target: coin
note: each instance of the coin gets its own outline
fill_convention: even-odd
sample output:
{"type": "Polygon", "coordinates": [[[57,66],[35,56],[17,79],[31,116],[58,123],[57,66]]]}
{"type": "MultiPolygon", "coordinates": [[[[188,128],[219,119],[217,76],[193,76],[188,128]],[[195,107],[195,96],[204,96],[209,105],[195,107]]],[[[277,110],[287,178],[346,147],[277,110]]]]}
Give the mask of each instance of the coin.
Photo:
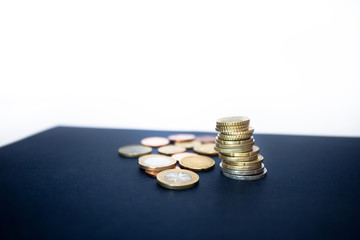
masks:
{"type": "Polygon", "coordinates": [[[220,126],[216,126],[215,130],[219,132],[224,132],[222,133],[231,132],[243,132],[249,130],[249,127],[248,126],[244,126],[228,127],[220,126]]]}
{"type": "Polygon", "coordinates": [[[227,172],[222,171],[223,175],[230,178],[237,180],[257,180],[265,177],[266,173],[267,173],[267,169],[265,167],[263,171],[263,172],[259,174],[247,176],[236,175],[227,173],[227,172]]]}
{"type": "Polygon", "coordinates": [[[152,152],[152,148],[150,147],[139,145],[127,145],[129,146],[124,146],[118,149],[119,154],[125,157],[138,157],[142,155],[147,154],[152,152]]]}
{"type": "Polygon", "coordinates": [[[218,136],[219,139],[222,140],[236,141],[241,140],[246,140],[252,137],[252,134],[242,135],[229,135],[221,133],[219,133],[218,136]]]}
{"type": "Polygon", "coordinates": [[[175,142],[175,146],[181,146],[187,149],[191,149],[195,147],[196,146],[202,145],[200,144],[202,143],[198,140],[191,140],[191,141],[175,142]]]}
{"type": "Polygon", "coordinates": [[[188,156],[184,158],[182,158],[179,162],[180,166],[184,168],[190,169],[196,171],[205,171],[210,169],[215,165],[215,161],[211,158],[209,157],[203,156],[197,155],[199,156],[188,156]]]}
{"type": "Polygon", "coordinates": [[[242,157],[248,157],[258,155],[259,151],[260,150],[258,146],[253,146],[251,150],[251,151],[240,153],[230,153],[222,154],[224,153],[219,153],[219,157],[222,159],[227,160],[232,160],[234,161],[241,160],[242,157]]]}
{"type": "Polygon", "coordinates": [[[227,149],[223,148],[219,148],[215,146],[214,149],[219,152],[222,153],[226,154],[235,153],[239,153],[239,152],[241,153],[251,151],[253,145],[245,145],[245,146],[232,149],[228,148],[227,149]]]}
{"type": "Polygon", "coordinates": [[[173,154],[171,157],[177,161],[179,161],[183,158],[189,156],[194,156],[199,154],[188,152],[185,152],[181,153],[173,154]]]}
{"type": "Polygon", "coordinates": [[[141,140],[141,144],[145,146],[156,147],[164,146],[169,144],[169,139],[162,137],[149,137],[141,140]]]}
{"type": "Polygon", "coordinates": [[[173,154],[185,152],[187,150],[184,147],[172,145],[169,145],[165,146],[158,148],[158,152],[164,154],[169,155],[173,155],[173,154]]]}
{"type": "Polygon", "coordinates": [[[185,189],[193,187],[197,184],[199,180],[199,176],[195,173],[191,171],[183,169],[173,169],[169,170],[165,170],[160,172],[157,176],[157,183],[161,186],[165,188],[172,189],[185,189]]]}
{"type": "Polygon", "coordinates": [[[204,144],[194,147],[194,151],[200,154],[209,155],[217,155],[218,153],[214,148],[214,143],[208,143],[204,144]]]}
{"type": "Polygon", "coordinates": [[[255,170],[260,168],[262,163],[262,162],[259,163],[255,165],[247,166],[239,166],[228,164],[223,161],[222,162],[222,167],[230,170],[245,171],[255,170]]]}
{"type": "Polygon", "coordinates": [[[250,126],[249,127],[247,130],[241,131],[221,131],[222,134],[229,135],[238,135],[236,136],[241,135],[252,135],[254,131],[254,128],[250,126]]]}
{"type": "MultiPolygon", "coordinates": [[[[155,178],[158,174],[159,173],[164,170],[157,171],[153,170],[146,169],[148,170],[145,170],[145,172],[148,176],[153,177],[155,178]]],[[[172,169],[182,169],[178,166],[176,166],[172,169]]]]}
{"type": "Polygon", "coordinates": [[[233,116],[231,117],[226,117],[218,119],[216,123],[219,126],[226,126],[243,125],[241,126],[247,125],[249,124],[250,120],[248,117],[244,116],[233,116]]]}
{"type": "Polygon", "coordinates": [[[249,156],[245,157],[231,157],[225,156],[221,154],[219,154],[219,158],[227,162],[244,162],[253,161],[258,159],[258,155],[249,156]]]}
{"type": "Polygon", "coordinates": [[[255,142],[255,140],[251,141],[253,142],[242,144],[222,144],[216,143],[216,145],[215,146],[219,148],[226,149],[241,149],[245,148],[247,149],[253,146],[255,142]]]}
{"type": "Polygon", "coordinates": [[[231,141],[225,140],[221,140],[217,138],[216,137],[216,142],[217,144],[228,145],[238,145],[243,144],[250,143],[254,141],[253,137],[249,137],[251,138],[245,140],[231,141]]]}
{"type": "Polygon", "coordinates": [[[157,171],[171,168],[175,167],[176,163],[176,160],[175,160],[170,157],[158,154],[147,154],[149,155],[141,156],[138,161],[140,168],[145,169],[145,170],[148,169],[157,171]]]}
{"type": "Polygon", "coordinates": [[[237,166],[249,166],[258,165],[262,163],[264,158],[263,157],[262,155],[258,155],[257,159],[255,160],[245,162],[243,161],[244,162],[238,161],[233,161],[223,160],[224,163],[237,166]]]}
{"type": "Polygon", "coordinates": [[[200,135],[202,136],[198,136],[195,138],[203,143],[211,143],[215,142],[216,136],[212,135],[200,135]]]}
{"type": "Polygon", "coordinates": [[[253,175],[261,173],[264,171],[264,165],[263,163],[259,169],[245,171],[231,170],[227,169],[222,166],[222,163],[219,164],[219,165],[222,171],[230,174],[237,175],[253,175]]]}
{"type": "Polygon", "coordinates": [[[168,139],[171,141],[179,142],[186,141],[194,140],[195,139],[195,135],[191,134],[175,134],[168,136],[168,139]]]}

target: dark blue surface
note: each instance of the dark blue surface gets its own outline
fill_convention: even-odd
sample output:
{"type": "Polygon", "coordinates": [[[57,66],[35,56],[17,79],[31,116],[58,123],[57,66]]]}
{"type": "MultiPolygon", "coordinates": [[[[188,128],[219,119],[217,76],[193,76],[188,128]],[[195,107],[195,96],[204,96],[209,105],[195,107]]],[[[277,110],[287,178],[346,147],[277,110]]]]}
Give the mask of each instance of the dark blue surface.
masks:
{"type": "Polygon", "coordinates": [[[212,171],[199,173],[200,179],[199,185],[192,189],[179,191],[163,189],[156,184],[156,180],[147,176],[138,166],[137,159],[123,158],[119,156],[117,151],[120,146],[139,143],[142,138],[150,136],[168,136],[171,132],[80,128],[58,127],[7,146],[0,149],[0,239],[7,239],[140,239],[158,238],[177,239],[191,238],[196,239],[332,239],[359,238],[360,217],[360,138],[317,137],[270,135],[255,135],[256,143],[265,158],[264,162],[269,174],[264,180],[246,182],[233,180],[223,176],[219,168],[219,158],[215,157],[216,165],[212,171]]]}

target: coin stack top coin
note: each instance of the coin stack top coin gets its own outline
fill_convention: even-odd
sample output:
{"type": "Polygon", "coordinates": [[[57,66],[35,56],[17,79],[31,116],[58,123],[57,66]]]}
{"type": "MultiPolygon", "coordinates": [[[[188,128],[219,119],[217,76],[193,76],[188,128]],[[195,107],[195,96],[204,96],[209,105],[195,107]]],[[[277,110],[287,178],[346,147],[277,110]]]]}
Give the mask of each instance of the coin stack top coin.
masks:
{"type": "Polygon", "coordinates": [[[253,137],[254,128],[250,126],[250,118],[243,116],[235,116],[231,117],[226,117],[218,119],[216,123],[216,129],[219,133],[216,139],[215,150],[219,153],[219,157],[222,161],[219,165],[224,176],[238,180],[254,180],[262,178],[265,176],[267,171],[263,163],[263,156],[259,155],[259,147],[254,145],[256,140],[253,137]]]}

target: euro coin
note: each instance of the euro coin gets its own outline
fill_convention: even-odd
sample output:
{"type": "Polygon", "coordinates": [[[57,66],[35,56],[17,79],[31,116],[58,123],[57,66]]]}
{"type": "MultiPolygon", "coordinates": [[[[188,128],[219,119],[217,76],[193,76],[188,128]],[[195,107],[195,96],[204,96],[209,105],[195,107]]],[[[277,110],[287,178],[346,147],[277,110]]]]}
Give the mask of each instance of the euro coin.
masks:
{"type": "Polygon", "coordinates": [[[257,146],[253,146],[251,150],[251,151],[239,153],[234,153],[231,155],[228,154],[230,153],[224,154],[219,154],[219,157],[222,159],[229,160],[233,160],[235,161],[239,159],[237,158],[248,157],[258,155],[260,148],[257,146]],[[234,155],[235,154],[237,155],[234,155]]]}
{"type": "Polygon", "coordinates": [[[168,137],[168,138],[170,141],[179,142],[194,140],[195,139],[195,135],[191,134],[174,134],[169,136],[168,137]]]}
{"type": "MultiPolygon", "coordinates": [[[[153,177],[155,178],[158,174],[159,173],[164,170],[154,171],[156,170],[151,170],[147,169],[146,171],[145,169],[145,172],[148,176],[153,177]]],[[[182,169],[178,166],[176,166],[172,169],[182,169]]]]}
{"type": "Polygon", "coordinates": [[[152,152],[152,148],[150,147],[139,145],[127,145],[129,146],[124,146],[118,149],[118,151],[121,156],[128,157],[139,157],[139,156],[147,154],[152,152]]]}
{"type": "Polygon", "coordinates": [[[246,171],[255,170],[261,168],[261,164],[262,164],[261,162],[255,165],[247,166],[240,166],[228,164],[223,161],[222,162],[222,167],[230,170],[242,171],[246,171]]]}
{"type": "Polygon", "coordinates": [[[173,154],[185,152],[187,150],[184,147],[172,145],[168,145],[166,146],[165,146],[158,148],[158,152],[166,155],[173,155],[173,154]]]}
{"type": "Polygon", "coordinates": [[[205,171],[211,169],[215,164],[215,162],[212,158],[204,156],[197,155],[199,156],[189,156],[184,158],[179,161],[180,166],[184,168],[190,169],[196,171],[205,171]]]}
{"type": "Polygon", "coordinates": [[[228,127],[218,126],[215,128],[216,131],[225,133],[228,132],[242,132],[247,131],[249,130],[249,126],[232,127],[228,127]]]}
{"type": "Polygon", "coordinates": [[[195,138],[203,143],[211,143],[215,142],[216,136],[212,135],[200,135],[202,136],[198,136],[195,138]]]}
{"type": "Polygon", "coordinates": [[[246,140],[252,137],[252,134],[242,135],[231,135],[220,133],[219,133],[217,137],[219,138],[217,139],[228,141],[233,141],[246,140]]]}
{"type": "Polygon", "coordinates": [[[145,146],[156,147],[164,146],[169,144],[169,139],[162,137],[149,137],[141,140],[141,144],[145,146]]]}
{"type": "Polygon", "coordinates": [[[243,144],[222,144],[216,143],[216,145],[215,146],[219,148],[228,149],[241,149],[246,148],[246,149],[250,148],[254,145],[255,141],[254,139],[252,142],[243,144]]]}
{"type": "Polygon", "coordinates": [[[237,153],[241,152],[239,153],[247,152],[251,151],[253,145],[247,145],[249,146],[244,146],[240,148],[240,147],[232,149],[226,148],[228,149],[223,148],[219,148],[215,146],[214,149],[220,153],[225,154],[237,153]]]}
{"type": "Polygon", "coordinates": [[[220,133],[227,135],[252,135],[254,131],[254,128],[250,126],[249,127],[247,130],[243,131],[223,131],[220,133]]]}
{"type": "Polygon", "coordinates": [[[179,146],[183,147],[187,149],[191,149],[202,144],[200,141],[196,140],[191,140],[191,141],[175,142],[175,146],[179,146]]]}
{"type": "Polygon", "coordinates": [[[141,156],[138,161],[140,168],[144,169],[144,170],[148,169],[157,171],[171,168],[175,167],[176,163],[176,160],[175,160],[170,157],[158,154],[148,154],[150,155],[141,156]]]}
{"type": "Polygon", "coordinates": [[[245,126],[249,124],[250,123],[250,119],[248,117],[244,116],[232,116],[230,117],[226,117],[218,119],[216,123],[218,127],[219,126],[245,126]]]}
{"type": "Polygon", "coordinates": [[[189,156],[193,156],[198,155],[197,153],[185,152],[181,153],[179,153],[171,155],[171,157],[177,161],[179,161],[183,158],[189,156]]]}
{"type": "Polygon", "coordinates": [[[170,170],[165,170],[160,172],[157,176],[157,183],[161,186],[165,188],[178,190],[183,189],[187,189],[193,187],[197,184],[199,180],[199,176],[195,173],[191,171],[183,169],[172,169],[170,170]]]}
{"type": "Polygon", "coordinates": [[[218,144],[227,145],[238,145],[250,143],[254,141],[253,137],[249,137],[251,138],[245,140],[231,141],[221,140],[217,138],[215,142],[218,144]]]}
{"type": "Polygon", "coordinates": [[[264,168],[263,172],[255,175],[244,176],[238,175],[230,174],[226,172],[222,171],[223,175],[230,178],[237,180],[256,180],[264,178],[266,176],[267,170],[268,169],[264,168]]]}
{"type": "Polygon", "coordinates": [[[228,174],[239,175],[253,175],[261,173],[264,171],[264,164],[262,164],[260,168],[253,170],[244,171],[232,170],[227,169],[222,166],[222,163],[219,164],[221,165],[219,165],[222,171],[228,173],[228,174]]]}
{"type": "Polygon", "coordinates": [[[252,156],[240,157],[230,157],[220,154],[219,153],[219,158],[227,162],[244,162],[253,161],[258,159],[258,155],[257,154],[252,156]]]}
{"type": "Polygon", "coordinates": [[[237,166],[246,166],[261,165],[261,162],[262,164],[264,158],[263,157],[262,155],[258,155],[257,159],[255,160],[249,161],[243,162],[245,161],[240,162],[242,161],[233,161],[223,160],[224,163],[237,166]]]}
{"type": "Polygon", "coordinates": [[[214,148],[214,143],[208,143],[204,144],[194,147],[194,151],[200,154],[207,155],[217,155],[218,153],[214,148]]]}

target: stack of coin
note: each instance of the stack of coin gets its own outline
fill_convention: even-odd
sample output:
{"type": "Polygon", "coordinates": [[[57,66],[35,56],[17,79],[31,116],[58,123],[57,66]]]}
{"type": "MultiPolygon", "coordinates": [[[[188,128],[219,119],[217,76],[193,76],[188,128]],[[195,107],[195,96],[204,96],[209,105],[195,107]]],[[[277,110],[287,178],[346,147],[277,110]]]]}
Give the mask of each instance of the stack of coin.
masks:
{"type": "Polygon", "coordinates": [[[263,156],[259,155],[259,147],[254,146],[255,140],[252,135],[254,131],[253,127],[249,126],[251,120],[247,117],[241,116],[236,116],[232,117],[227,117],[217,120],[216,129],[219,133],[216,139],[215,146],[215,150],[219,153],[219,157],[223,161],[219,164],[223,174],[227,177],[239,180],[254,180],[262,178],[265,176],[267,171],[263,163],[263,156]]]}

